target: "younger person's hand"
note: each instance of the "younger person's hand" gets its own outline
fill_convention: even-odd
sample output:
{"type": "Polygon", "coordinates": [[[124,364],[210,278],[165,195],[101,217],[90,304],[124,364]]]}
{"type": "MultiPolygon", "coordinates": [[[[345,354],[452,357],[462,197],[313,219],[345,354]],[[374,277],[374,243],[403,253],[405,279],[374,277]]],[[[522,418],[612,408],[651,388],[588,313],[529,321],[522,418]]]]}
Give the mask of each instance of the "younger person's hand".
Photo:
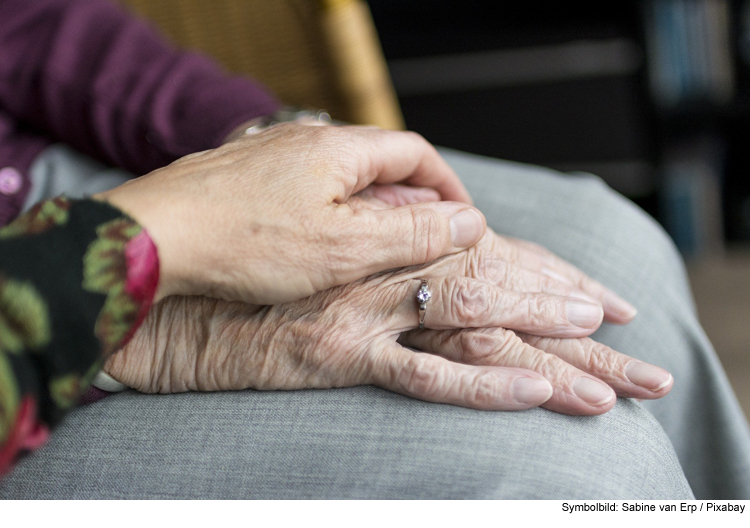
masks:
{"type": "Polygon", "coordinates": [[[362,127],[312,127],[300,125],[279,125],[256,135],[245,137],[214,150],[190,155],[166,167],[97,196],[123,209],[145,227],[158,247],[162,273],[159,295],[202,295],[257,304],[272,304],[293,300],[388,269],[423,263],[466,249],[480,240],[485,228],[484,216],[470,205],[470,197],[457,176],[427,141],[417,134],[362,127]],[[445,202],[415,203],[385,210],[351,209],[347,198],[374,182],[386,184],[397,182],[434,189],[445,202]]]}

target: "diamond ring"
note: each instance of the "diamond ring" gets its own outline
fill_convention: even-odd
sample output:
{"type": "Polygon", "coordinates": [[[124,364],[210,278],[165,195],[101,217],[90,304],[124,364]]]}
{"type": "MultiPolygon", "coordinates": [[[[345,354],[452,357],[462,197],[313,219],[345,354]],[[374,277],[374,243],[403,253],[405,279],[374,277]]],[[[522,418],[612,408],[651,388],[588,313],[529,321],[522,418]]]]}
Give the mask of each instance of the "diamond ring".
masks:
{"type": "Polygon", "coordinates": [[[420,330],[424,329],[425,318],[426,312],[426,304],[430,301],[431,297],[431,292],[430,292],[427,284],[427,280],[423,279],[422,278],[420,287],[416,295],[416,299],[419,304],[419,328],[420,330]]]}

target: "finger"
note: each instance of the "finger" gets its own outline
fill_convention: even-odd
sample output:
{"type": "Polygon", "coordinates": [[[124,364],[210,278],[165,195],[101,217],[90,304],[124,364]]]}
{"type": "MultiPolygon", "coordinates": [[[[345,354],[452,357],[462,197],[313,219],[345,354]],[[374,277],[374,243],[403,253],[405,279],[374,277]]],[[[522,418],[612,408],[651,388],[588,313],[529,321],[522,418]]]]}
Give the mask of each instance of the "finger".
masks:
{"type": "MultiPolygon", "coordinates": [[[[541,292],[555,295],[574,297],[594,303],[601,302],[572,285],[570,280],[564,277],[558,279],[549,275],[523,268],[499,257],[491,251],[481,250],[468,255],[465,261],[453,259],[444,261],[437,266],[443,275],[465,274],[467,276],[491,282],[505,289],[522,292],[541,292]]],[[[374,210],[382,210],[411,203],[439,201],[439,195],[433,189],[417,188],[394,184],[392,185],[371,185],[350,198],[347,202],[348,206],[355,210],[365,209],[374,210]]],[[[391,231],[387,228],[385,235],[390,246],[393,239],[391,231]]],[[[373,220],[376,224],[381,220],[373,220]]],[[[500,238],[493,234],[494,238],[500,238]]]]}
{"type": "Polygon", "coordinates": [[[389,209],[353,209],[345,204],[332,210],[331,223],[338,223],[336,242],[340,248],[341,259],[337,269],[337,280],[340,285],[364,276],[386,270],[430,262],[442,256],[461,251],[480,240],[486,227],[484,216],[473,207],[457,202],[432,202],[413,204],[389,209]],[[356,254],[351,252],[356,247],[356,254]]]}
{"type": "MultiPolygon", "coordinates": [[[[427,280],[431,298],[426,305],[425,327],[433,329],[500,327],[523,331],[537,335],[559,337],[582,337],[593,333],[601,323],[603,314],[601,306],[578,299],[561,297],[540,293],[524,293],[505,290],[485,281],[463,277],[441,277],[427,280]]],[[[418,315],[416,295],[421,283],[415,280],[403,283],[397,286],[403,289],[401,306],[393,315],[396,320],[394,325],[401,325],[401,331],[418,327],[418,315]]]]}
{"type": "MultiPolygon", "coordinates": [[[[365,146],[366,155],[361,157],[357,181],[349,193],[355,193],[373,183],[387,184],[400,182],[419,187],[429,187],[439,192],[443,200],[455,201],[472,204],[471,197],[458,176],[439,154],[436,149],[418,133],[358,127],[341,127],[341,129],[357,136],[360,140],[360,144],[365,146]]],[[[345,201],[349,196],[342,196],[340,201],[345,201]]]]}
{"type": "Polygon", "coordinates": [[[625,324],[631,321],[637,313],[636,308],[612,291],[588,276],[577,268],[540,245],[523,240],[504,237],[499,237],[499,243],[496,248],[499,254],[511,259],[521,267],[542,273],[562,282],[567,282],[595,298],[601,303],[604,309],[606,321],[619,324],[625,324]]]}
{"type": "MultiPolygon", "coordinates": [[[[468,276],[490,282],[504,289],[520,292],[534,292],[547,293],[560,296],[578,298],[593,303],[599,303],[598,300],[572,285],[568,280],[559,280],[542,273],[526,269],[509,262],[490,252],[483,251],[478,253],[469,260],[468,276]]],[[[463,273],[463,269],[457,268],[447,275],[463,273]]],[[[446,262],[446,266],[457,265],[453,263],[446,262]]]]}
{"type": "Polygon", "coordinates": [[[542,268],[542,272],[558,279],[568,279],[573,284],[596,298],[602,303],[607,321],[615,323],[624,324],[630,322],[637,313],[637,309],[614,292],[597,281],[589,277],[579,269],[553,253],[541,246],[527,241],[519,240],[518,244],[527,251],[536,253],[546,260],[547,265],[542,268]]]}
{"type": "Polygon", "coordinates": [[[396,207],[423,202],[437,202],[441,200],[441,196],[435,189],[419,187],[414,187],[396,184],[388,185],[370,185],[354,196],[367,199],[375,199],[384,203],[376,209],[382,209],[390,207],[396,207]]]}
{"type": "Polygon", "coordinates": [[[469,366],[451,362],[434,355],[408,350],[396,344],[389,344],[378,353],[372,369],[372,383],[383,388],[411,397],[431,402],[449,404],[476,409],[502,411],[522,410],[539,406],[552,395],[552,386],[541,376],[532,372],[516,369],[481,366],[469,366]]]}
{"type": "Polygon", "coordinates": [[[615,405],[616,399],[613,390],[600,380],[578,369],[552,354],[548,354],[525,343],[512,332],[501,328],[495,329],[471,329],[456,331],[413,331],[402,335],[399,341],[404,345],[423,350],[428,350],[449,360],[475,366],[488,366],[518,368],[531,370],[541,375],[550,382],[553,389],[553,396],[543,404],[544,408],[561,413],[573,415],[593,415],[605,413],[615,405]]]}
{"type": "Polygon", "coordinates": [[[588,338],[576,339],[559,339],[545,338],[524,334],[519,334],[520,339],[534,347],[555,355],[570,364],[602,380],[614,389],[619,396],[643,399],[656,399],[665,396],[671,389],[674,383],[672,375],[664,369],[635,359],[615,351],[605,345],[588,338]]]}

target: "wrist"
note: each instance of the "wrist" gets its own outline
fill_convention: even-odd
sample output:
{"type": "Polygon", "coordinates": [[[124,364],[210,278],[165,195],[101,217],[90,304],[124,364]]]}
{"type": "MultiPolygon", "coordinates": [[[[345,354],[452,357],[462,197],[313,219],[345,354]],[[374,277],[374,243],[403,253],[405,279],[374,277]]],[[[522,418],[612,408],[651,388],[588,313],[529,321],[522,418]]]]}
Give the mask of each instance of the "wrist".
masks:
{"type": "Polygon", "coordinates": [[[176,279],[177,275],[169,247],[170,241],[165,235],[164,230],[155,213],[159,210],[155,207],[139,206],[138,200],[131,199],[128,191],[118,192],[119,187],[112,190],[96,194],[90,197],[94,200],[104,202],[116,208],[131,218],[143,228],[156,249],[157,258],[159,263],[159,275],[157,288],[152,303],[157,303],[162,299],[177,292],[176,279]]]}

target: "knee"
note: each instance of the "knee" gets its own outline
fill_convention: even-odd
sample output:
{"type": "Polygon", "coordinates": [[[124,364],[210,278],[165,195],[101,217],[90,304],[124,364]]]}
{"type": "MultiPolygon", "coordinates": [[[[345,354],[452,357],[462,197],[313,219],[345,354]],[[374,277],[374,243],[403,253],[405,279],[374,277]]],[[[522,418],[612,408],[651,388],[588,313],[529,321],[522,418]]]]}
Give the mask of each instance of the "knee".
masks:
{"type": "Polygon", "coordinates": [[[611,412],[599,417],[576,417],[564,416],[540,410],[521,414],[513,420],[512,435],[497,432],[495,438],[510,440],[516,439],[517,444],[481,448],[473,453],[474,465],[468,460],[463,461],[465,468],[482,464],[471,481],[484,483],[474,490],[478,497],[489,498],[557,499],[566,498],[588,499],[595,498],[620,499],[665,499],[692,498],[692,493],[671,443],[657,421],[639,405],[629,400],[621,400],[611,412]]]}
{"type": "Polygon", "coordinates": [[[683,291],[687,291],[687,278],[684,263],[673,241],[659,223],[635,204],[612,189],[599,178],[591,175],[575,175],[554,177],[557,194],[566,200],[564,210],[563,216],[555,219],[560,242],[552,241],[558,253],[576,264],[593,277],[606,282],[613,276],[636,281],[644,280],[645,270],[653,270],[652,277],[659,277],[683,291]],[[584,258],[575,253],[585,254],[584,258]]]}
{"type": "Polygon", "coordinates": [[[673,241],[660,224],[652,217],[631,201],[612,189],[598,177],[587,175],[577,178],[580,188],[581,201],[574,205],[582,211],[590,211],[588,215],[584,212],[583,216],[589,221],[589,225],[595,228],[595,234],[608,244],[618,247],[622,253],[638,254],[644,258],[652,258],[682,266],[682,259],[673,241]]]}
{"type": "Polygon", "coordinates": [[[624,499],[628,498],[663,499],[692,498],[692,493],[672,444],[661,426],[653,416],[633,401],[621,399],[613,410],[605,415],[591,419],[562,417],[564,422],[569,422],[567,432],[559,442],[548,442],[550,464],[557,462],[549,478],[558,484],[567,482],[581,498],[603,497],[624,499]]]}

